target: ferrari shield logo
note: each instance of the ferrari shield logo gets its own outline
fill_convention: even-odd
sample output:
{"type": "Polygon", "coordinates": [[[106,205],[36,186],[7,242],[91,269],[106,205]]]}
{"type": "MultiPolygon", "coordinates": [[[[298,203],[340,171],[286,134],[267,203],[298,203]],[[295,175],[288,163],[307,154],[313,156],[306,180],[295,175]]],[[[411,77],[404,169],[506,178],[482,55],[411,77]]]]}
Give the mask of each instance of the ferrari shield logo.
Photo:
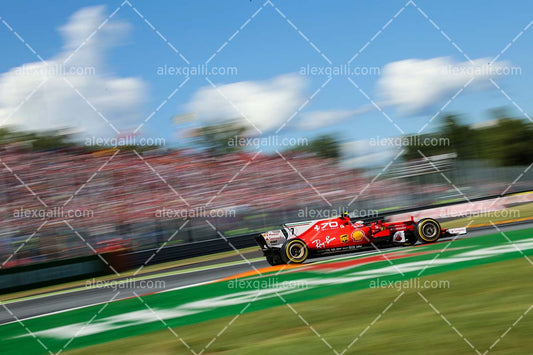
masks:
{"type": "Polygon", "coordinates": [[[347,243],[349,239],[347,234],[344,234],[340,236],[340,241],[343,243],[347,243]]]}

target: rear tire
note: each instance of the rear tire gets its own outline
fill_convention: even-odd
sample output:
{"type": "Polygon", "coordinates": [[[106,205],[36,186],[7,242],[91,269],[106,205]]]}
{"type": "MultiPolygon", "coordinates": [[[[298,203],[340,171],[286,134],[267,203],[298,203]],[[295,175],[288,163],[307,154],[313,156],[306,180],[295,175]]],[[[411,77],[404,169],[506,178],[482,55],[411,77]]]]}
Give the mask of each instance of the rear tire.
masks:
{"type": "Polygon", "coordinates": [[[286,241],[281,249],[281,258],[284,263],[288,264],[292,263],[297,264],[303,263],[307,259],[309,252],[307,245],[300,239],[291,239],[286,241]]]}
{"type": "Polygon", "coordinates": [[[438,221],[430,218],[426,218],[421,220],[416,224],[415,228],[415,232],[418,240],[423,243],[432,243],[438,240],[441,235],[441,227],[438,221]]]}

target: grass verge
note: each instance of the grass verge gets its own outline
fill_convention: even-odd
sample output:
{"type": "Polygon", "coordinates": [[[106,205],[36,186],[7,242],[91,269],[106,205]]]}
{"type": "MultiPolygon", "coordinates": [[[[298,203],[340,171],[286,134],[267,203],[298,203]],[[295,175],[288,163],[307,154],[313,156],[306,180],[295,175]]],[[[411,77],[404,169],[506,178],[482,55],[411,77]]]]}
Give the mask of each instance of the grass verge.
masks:
{"type": "Polygon", "coordinates": [[[333,353],[329,345],[340,354],[347,348],[346,353],[381,354],[390,353],[409,354],[428,353],[437,354],[485,352],[490,349],[491,354],[531,354],[530,335],[533,331],[533,311],[526,313],[532,306],[531,289],[533,285],[531,264],[522,258],[424,277],[419,280],[445,281],[450,287],[437,289],[420,289],[373,288],[291,305],[281,303],[278,307],[205,322],[199,324],[155,332],[70,351],[69,354],[119,353],[140,354],[161,354],[192,353],[180,340],[181,339],[197,353],[204,350],[203,354],[292,354],[296,353],[317,354],[333,353]]]}

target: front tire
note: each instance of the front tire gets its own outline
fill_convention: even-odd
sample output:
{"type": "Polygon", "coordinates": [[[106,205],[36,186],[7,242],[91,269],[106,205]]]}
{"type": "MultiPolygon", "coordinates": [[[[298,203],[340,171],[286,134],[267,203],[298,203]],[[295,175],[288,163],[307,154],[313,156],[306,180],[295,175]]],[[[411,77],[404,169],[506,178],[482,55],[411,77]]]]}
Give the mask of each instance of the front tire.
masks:
{"type": "Polygon", "coordinates": [[[302,240],[298,239],[291,239],[286,241],[282,248],[281,253],[281,258],[283,262],[287,264],[291,263],[298,264],[303,263],[307,259],[309,252],[307,245],[302,240]]]}
{"type": "Polygon", "coordinates": [[[423,243],[432,243],[436,241],[441,235],[441,227],[438,221],[430,218],[420,220],[415,227],[415,232],[418,240],[423,243]]]}

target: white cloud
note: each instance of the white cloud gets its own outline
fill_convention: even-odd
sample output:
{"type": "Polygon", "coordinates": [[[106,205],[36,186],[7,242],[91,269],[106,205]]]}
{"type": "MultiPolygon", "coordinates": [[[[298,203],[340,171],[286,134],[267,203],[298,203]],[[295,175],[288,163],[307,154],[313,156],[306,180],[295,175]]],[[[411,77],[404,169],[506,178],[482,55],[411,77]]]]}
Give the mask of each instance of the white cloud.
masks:
{"type": "Polygon", "coordinates": [[[440,57],[426,60],[410,59],[389,63],[383,68],[382,73],[377,85],[379,94],[383,105],[392,105],[397,107],[400,113],[408,115],[419,113],[437,104],[442,104],[469,81],[474,76],[474,81],[469,87],[474,88],[480,88],[487,84],[487,80],[498,75],[505,75],[510,68],[507,62],[495,62],[489,65],[490,58],[482,58],[467,62],[456,62],[452,59],[447,57],[440,57]]]}
{"type": "Polygon", "coordinates": [[[296,112],[298,108],[305,101],[304,90],[306,85],[304,79],[300,76],[292,74],[285,74],[266,81],[246,81],[222,85],[216,89],[210,86],[201,88],[196,92],[188,105],[187,109],[195,113],[200,120],[209,121],[215,121],[227,119],[242,118],[242,124],[252,126],[243,116],[243,115],[261,131],[268,131],[278,128],[296,112]]]}
{"type": "Polygon", "coordinates": [[[299,121],[299,128],[304,129],[316,129],[328,126],[363,114],[372,110],[372,108],[370,105],[366,105],[354,110],[335,110],[313,111],[302,114],[302,117],[299,121]]]}
{"type": "Polygon", "coordinates": [[[64,80],[65,76],[90,103],[120,130],[132,128],[142,121],[142,105],[146,96],[146,87],[143,81],[137,78],[120,78],[106,71],[105,55],[129,30],[128,24],[114,20],[108,22],[89,39],[85,45],[72,54],[107,17],[104,6],[82,8],[72,15],[67,24],[59,29],[64,41],[61,52],[46,60],[46,64],[40,61],[22,65],[0,75],[0,124],[16,126],[23,129],[32,130],[58,129],[67,127],[74,128],[86,135],[97,135],[114,136],[115,133],[64,80]],[[49,79],[34,95],[17,110],[17,108],[44,79],[49,79]],[[74,69],[77,73],[65,73],[74,69]]]}
{"type": "Polygon", "coordinates": [[[341,151],[343,158],[341,164],[347,168],[369,168],[387,165],[398,153],[398,149],[390,146],[377,146],[372,144],[370,140],[360,140],[343,143],[341,146],[341,151]]]}

